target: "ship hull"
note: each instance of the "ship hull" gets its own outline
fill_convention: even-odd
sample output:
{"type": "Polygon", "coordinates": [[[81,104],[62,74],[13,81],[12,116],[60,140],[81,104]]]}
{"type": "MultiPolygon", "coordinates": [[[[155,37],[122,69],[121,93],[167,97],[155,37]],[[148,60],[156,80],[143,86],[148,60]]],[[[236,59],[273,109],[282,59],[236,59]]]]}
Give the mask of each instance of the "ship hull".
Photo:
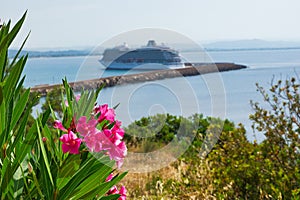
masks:
{"type": "Polygon", "coordinates": [[[155,63],[147,63],[143,64],[139,63],[116,63],[118,62],[107,63],[100,61],[106,68],[107,69],[126,70],[155,70],[170,69],[183,68],[185,64],[181,63],[169,63],[165,64],[155,63]]]}

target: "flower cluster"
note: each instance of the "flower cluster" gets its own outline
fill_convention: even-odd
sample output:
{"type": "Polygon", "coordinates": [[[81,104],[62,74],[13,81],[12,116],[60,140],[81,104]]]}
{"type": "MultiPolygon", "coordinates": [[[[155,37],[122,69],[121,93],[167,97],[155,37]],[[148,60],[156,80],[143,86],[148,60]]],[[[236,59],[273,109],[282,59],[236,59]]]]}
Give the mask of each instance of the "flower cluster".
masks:
{"type": "Polygon", "coordinates": [[[121,122],[115,119],[115,113],[113,108],[109,108],[107,104],[95,106],[90,118],[86,116],[82,116],[76,121],[74,118],[69,128],[65,128],[61,122],[57,120],[54,123],[54,127],[63,131],[67,133],[63,135],[59,138],[62,143],[62,149],[64,153],[79,154],[79,148],[81,143],[85,143],[86,146],[90,152],[100,152],[104,151],[111,157],[109,158],[116,161],[118,168],[120,168],[127,153],[127,148],[125,144],[122,140],[124,135],[124,131],[121,127],[121,122]]]}
{"type": "MultiPolygon", "coordinates": [[[[109,195],[112,194],[119,194],[120,196],[118,200],[126,200],[126,194],[127,190],[126,190],[125,186],[121,186],[120,190],[118,190],[116,186],[113,186],[108,192],[107,194],[109,195]]],[[[106,182],[111,181],[113,178],[113,174],[111,174],[106,178],[106,182]]]]}

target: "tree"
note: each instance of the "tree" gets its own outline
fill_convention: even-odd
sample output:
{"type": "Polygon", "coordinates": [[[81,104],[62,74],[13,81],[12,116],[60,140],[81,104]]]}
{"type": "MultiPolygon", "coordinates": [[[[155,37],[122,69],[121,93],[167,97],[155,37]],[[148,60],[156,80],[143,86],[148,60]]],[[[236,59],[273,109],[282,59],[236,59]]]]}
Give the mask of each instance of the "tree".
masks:
{"type": "Polygon", "coordinates": [[[300,194],[300,140],[299,136],[300,124],[300,103],[299,84],[294,77],[284,82],[280,80],[267,91],[262,87],[257,84],[257,89],[261,93],[266,104],[262,106],[258,103],[250,102],[255,112],[249,117],[253,122],[253,127],[259,134],[264,134],[265,138],[261,143],[253,142],[249,142],[245,135],[245,131],[242,127],[231,131],[222,133],[217,144],[208,156],[209,166],[212,172],[213,188],[214,195],[219,198],[234,199],[296,199],[300,194]]]}
{"type": "Polygon", "coordinates": [[[255,112],[250,118],[253,122],[253,128],[259,132],[264,134],[266,138],[261,145],[261,151],[264,158],[263,175],[265,179],[271,181],[265,187],[266,191],[269,191],[272,196],[288,199],[297,193],[300,195],[300,134],[300,90],[299,79],[297,82],[296,78],[291,78],[284,81],[280,80],[275,84],[273,84],[268,92],[257,84],[258,91],[262,94],[264,101],[268,104],[269,109],[264,108],[257,103],[250,102],[255,112]]]}

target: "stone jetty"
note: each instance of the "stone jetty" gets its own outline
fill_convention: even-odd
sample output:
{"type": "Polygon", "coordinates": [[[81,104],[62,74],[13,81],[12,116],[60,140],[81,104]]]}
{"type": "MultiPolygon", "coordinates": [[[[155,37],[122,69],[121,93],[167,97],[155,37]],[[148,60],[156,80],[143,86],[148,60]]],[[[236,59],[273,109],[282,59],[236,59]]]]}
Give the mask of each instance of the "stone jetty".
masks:
{"type": "MultiPolygon", "coordinates": [[[[69,83],[71,87],[72,87],[74,91],[80,91],[83,89],[94,89],[99,87],[105,83],[105,87],[110,87],[118,85],[128,84],[133,83],[151,81],[160,80],[168,78],[191,76],[199,75],[209,73],[223,72],[226,71],[242,69],[246,68],[246,66],[232,63],[185,63],[185,68],[158,70],[136,74],[123,75],[117,76],[105,77],[97,79],[88,80],[73,82],[69,83]]],[[[50,85],[44,84],[46,85],[39,85],[31,88],[31,92],[39,92],[41,96],[45,96],[48,92],[57,87],[61,87],[61,84],[50,85]]]]}

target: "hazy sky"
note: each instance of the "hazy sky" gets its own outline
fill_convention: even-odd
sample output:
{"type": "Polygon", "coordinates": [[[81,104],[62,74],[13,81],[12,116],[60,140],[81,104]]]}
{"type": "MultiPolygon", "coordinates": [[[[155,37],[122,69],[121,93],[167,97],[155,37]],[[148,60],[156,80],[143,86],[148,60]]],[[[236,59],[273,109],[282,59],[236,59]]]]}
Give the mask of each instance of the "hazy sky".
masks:
{"type": "Polygon", "coordinates": [[[300,41],[300,0],[188,0],[184,1],[174,0],[89,0],[40,0],[36,1],[30,0],[0,0],[1,4],[0,11],[0,17],[3,22],[12,19],[13,25],[27,9],[28,15],[24,26],[22,30],[22,34],[13,46],[18,46],[27,33],[31,30],[30,38],[26,46],[28,48],[51,48],[60,47],[75,48],[89,46],[95,46],[116,35],[130,30],[148,27],[153,28],[163,28],[172,30],[182,34],[198,42],[222,40],[245,39],[258,39],[275,40],[300,41]]]}

